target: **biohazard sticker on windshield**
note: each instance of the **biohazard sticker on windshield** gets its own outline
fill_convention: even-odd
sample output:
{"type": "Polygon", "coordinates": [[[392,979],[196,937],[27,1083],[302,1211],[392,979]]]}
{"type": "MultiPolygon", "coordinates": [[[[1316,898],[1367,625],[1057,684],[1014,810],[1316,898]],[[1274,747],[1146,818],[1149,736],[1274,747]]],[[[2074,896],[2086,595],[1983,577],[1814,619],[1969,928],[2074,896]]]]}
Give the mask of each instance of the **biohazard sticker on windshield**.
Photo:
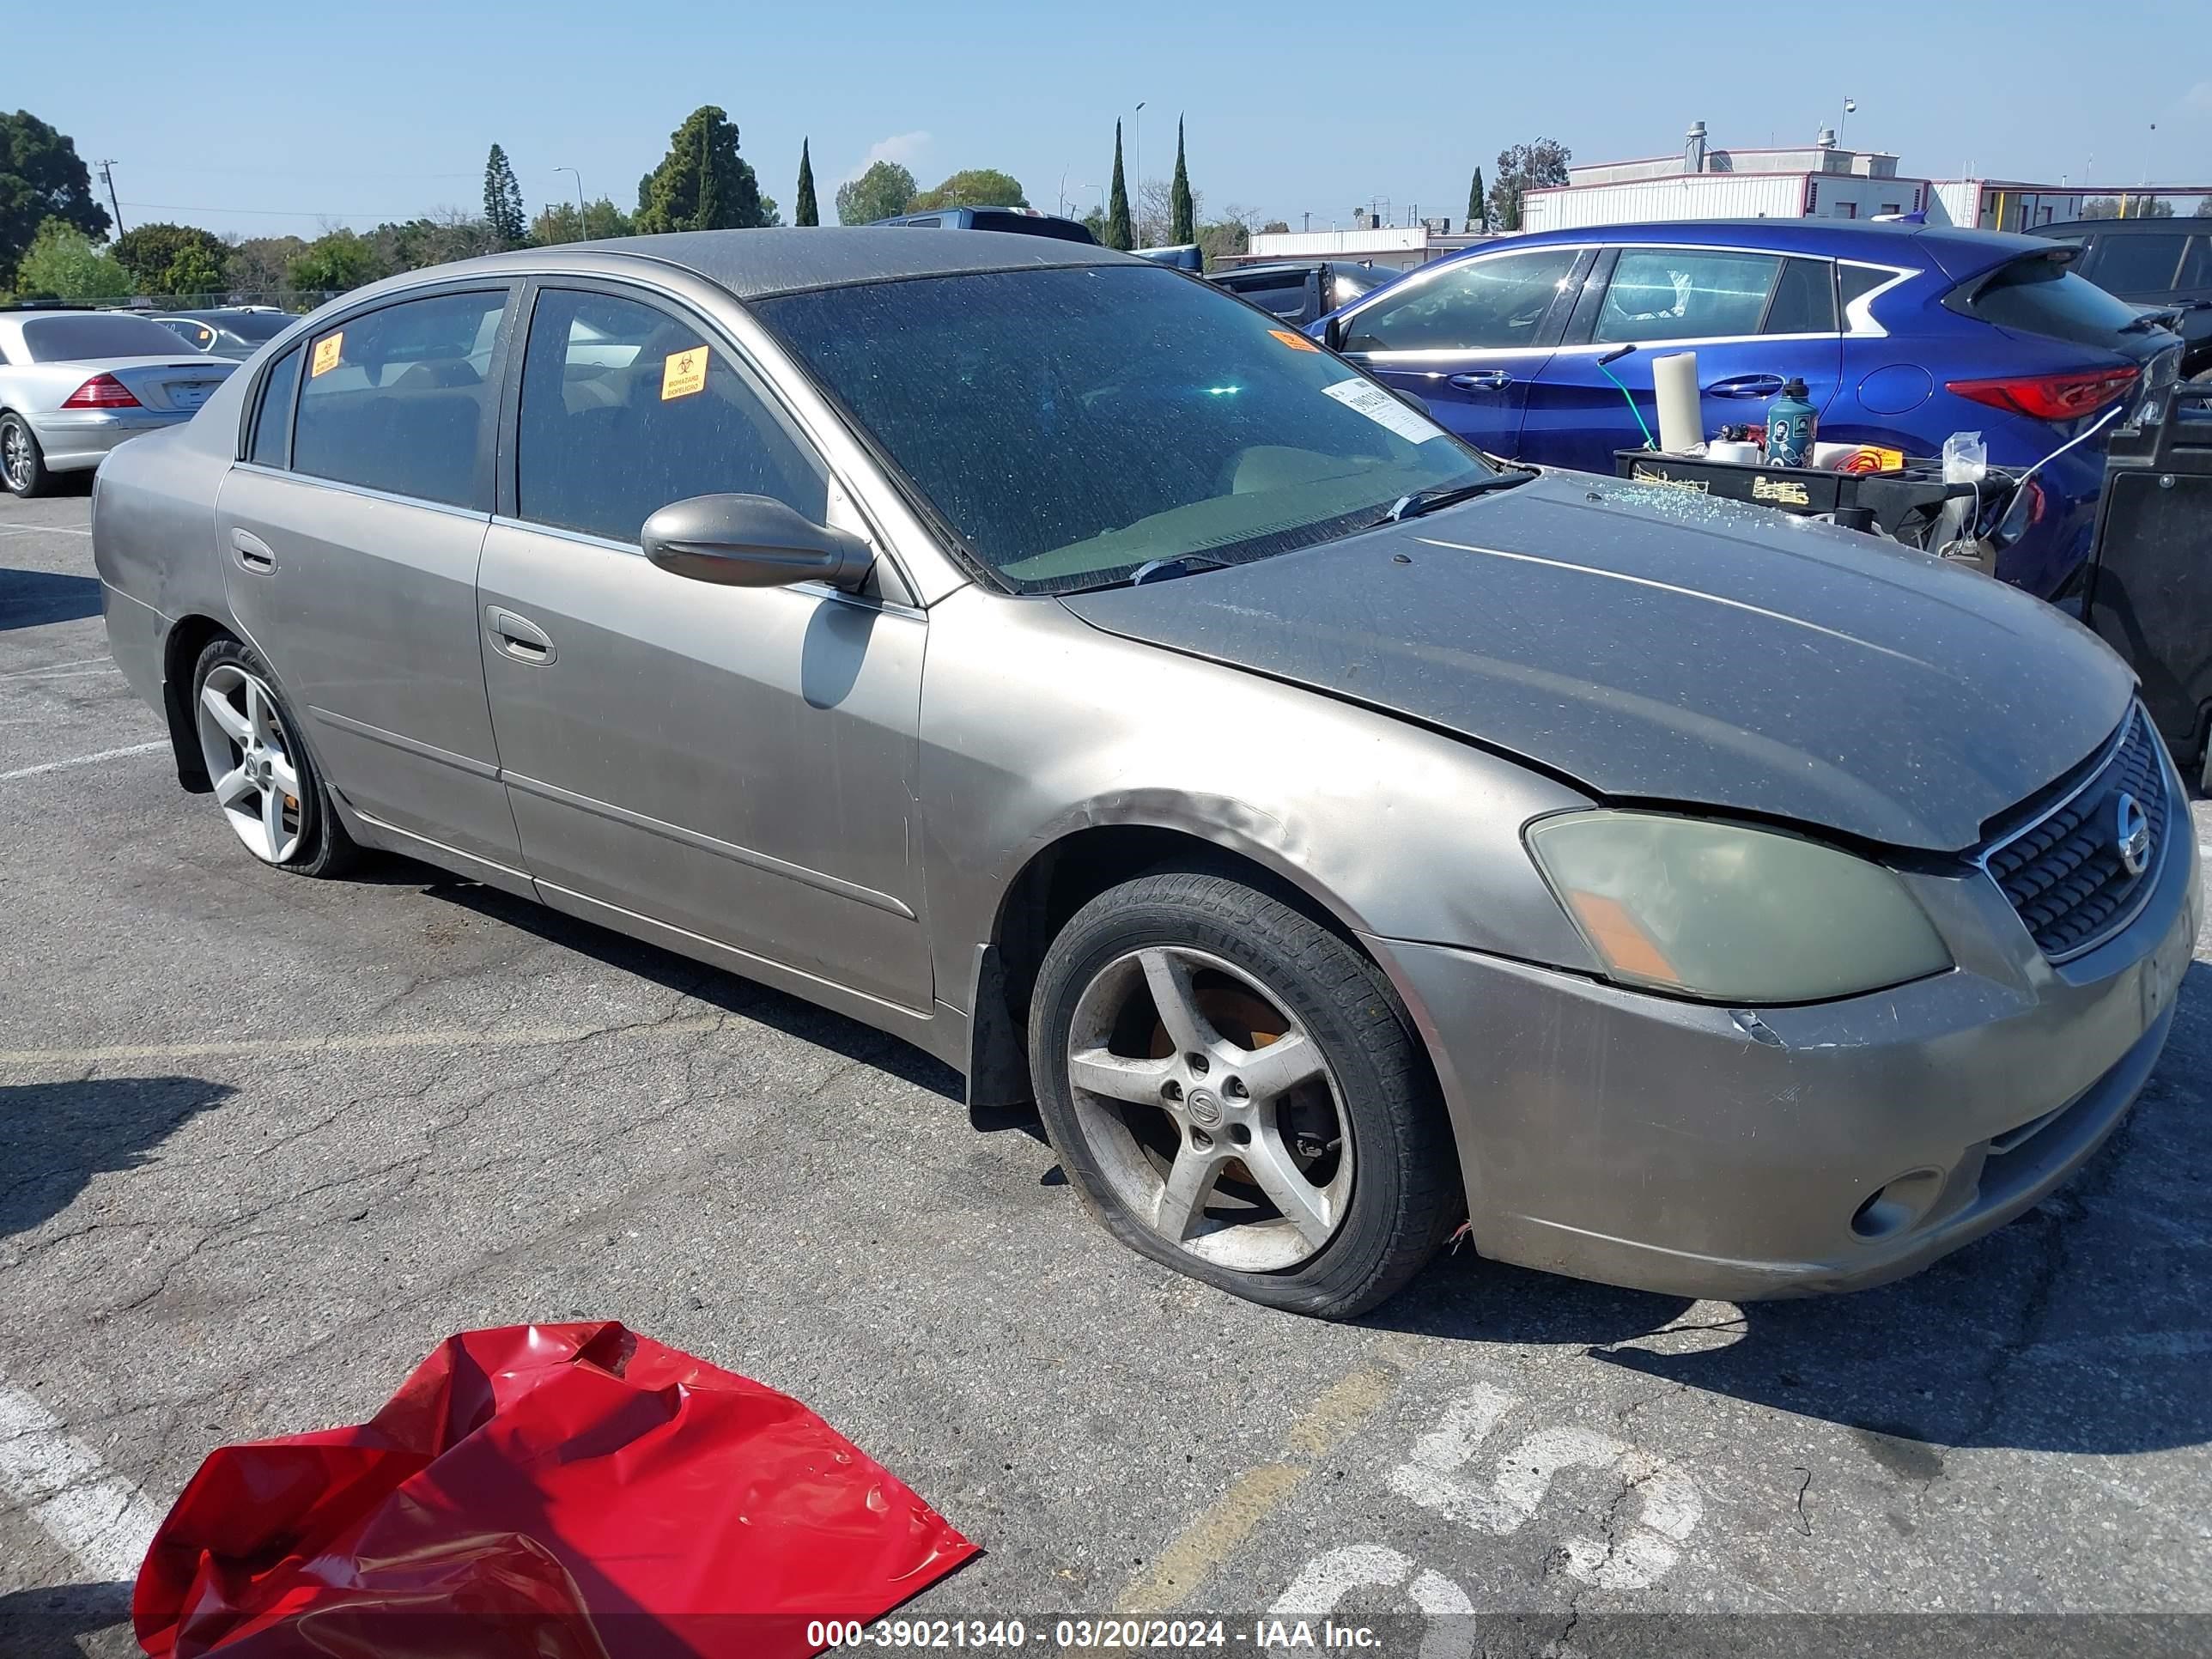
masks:
{"type": "Polygon", "coordinates": [[[665,361],[660,398],[665,401],[700,392],[705,385],[709,349],[704,345],[669,356],[665,361]]]}
{"type": "Polygon", "coordinates": [[[1356,379],[1349,379],[1322,387],[1324,392],[1408,441],[1420,443],[1446,437],[1445,432],[1377,386],[1356,379]]]}
{"type": "Polygon", "coordinates": [[[318,341],[313,348],[310,367],[310,378],[317,377],[338,366],[341,360],[343,336],[343,331],[331,334],[318,341]]]}
{"type": "Polygon", "coordinates": [[[1267,331],[1270,335],[1289,349],[1313,353],[1320,349],[1305,337],[1292,331],[1272,329],[1267,331]]]}

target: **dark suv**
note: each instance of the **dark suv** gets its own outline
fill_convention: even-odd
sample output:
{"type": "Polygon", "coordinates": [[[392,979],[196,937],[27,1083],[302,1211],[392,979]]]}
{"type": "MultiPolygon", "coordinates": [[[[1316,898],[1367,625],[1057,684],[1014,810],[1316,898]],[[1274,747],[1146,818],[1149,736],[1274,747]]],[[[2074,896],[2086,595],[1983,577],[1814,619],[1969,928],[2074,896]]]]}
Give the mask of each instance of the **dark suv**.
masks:
{"type": "Polygon", "coordinates": [[[2181,374],[2191,377],[2212,368],[2212,217],[2081,220],[2038,228],[2034,234],[2074,244],[2083,250],[2071,269],[2119,298],[2142,306],[2179,310],[2179,329],[2185,341],[2181,374]]]}
{"type": "Polygon", "coordinates": [[[873,222],[880,225],[915,228],[969,228],[1030,234],[1096,246],[1096,238],[1082,222],[1026,208],[985,207],[978,208],[951,208],[903,215],[873,222]]]}

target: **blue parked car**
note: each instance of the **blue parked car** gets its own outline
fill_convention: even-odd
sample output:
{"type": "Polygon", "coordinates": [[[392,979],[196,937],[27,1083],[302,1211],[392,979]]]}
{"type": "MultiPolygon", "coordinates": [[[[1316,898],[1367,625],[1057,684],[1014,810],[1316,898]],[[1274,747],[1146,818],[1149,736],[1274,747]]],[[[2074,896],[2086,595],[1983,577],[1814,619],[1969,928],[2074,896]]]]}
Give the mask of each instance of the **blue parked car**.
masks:
{"type": "MultiPolygon", "coordinates": [[[[2074,250],[2035,238],[1902,223],[1756,220],[1614,226],[1513,236],[1425,266],[1312,324],[1310,331],[1389,382],[1423,399],[1439,420],[1488,452],[1536,463],[1612,474],[1614,452],[1644,441],[1634,415],[1597,362],[1626,343],[1639,349],[1607,366],[1631,390],[1656,431],[1651,361],[1678,349],[1696,352],[1706,436],[1731,422],[1756,423],[1788,378],[1802,377],[1820,412],[1819,437],[1936,455],[1953,432],[1981,431],[1991,464],[2024,468],[2043,460],[2118,404],[2131,406],[2176,377],[2181,342],[2068,268],[2074,250]]],[[[2124,411],[2031,480],[2032,524],[1999,560],[1998,575],[2045,599],[2065,599],[2090,550],[2106,430],[2126,421],[2124,411]]]]}

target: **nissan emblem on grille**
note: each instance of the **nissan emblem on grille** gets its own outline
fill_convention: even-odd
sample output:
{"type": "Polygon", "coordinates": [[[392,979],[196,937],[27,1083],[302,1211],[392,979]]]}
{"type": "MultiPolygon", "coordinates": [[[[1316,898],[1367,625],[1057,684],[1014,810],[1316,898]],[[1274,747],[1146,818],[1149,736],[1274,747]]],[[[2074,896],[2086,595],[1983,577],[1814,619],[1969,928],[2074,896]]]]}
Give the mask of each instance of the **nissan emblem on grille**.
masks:
{"type": "Polygon", "coordinates": [[[2151,872],[2166,834],[2170,794],[2160,742],[2138,707],[2113,737],[2089,774],[2042,811],[2043,815],[1994,845],[1983,857],[1984,866],[1997,881],[2045,955],[2062,962],[2094,947],[2124,927],[2149,897],[2151,872]]]}
{"type": "Polygon", "coordinates": [[[2140,877],[2148,866],[2151,843],[2149,818],[2133,794],[2123,792],[2117,800],[2115,846],[2122,865],[2130,877],[2140,877]]]}

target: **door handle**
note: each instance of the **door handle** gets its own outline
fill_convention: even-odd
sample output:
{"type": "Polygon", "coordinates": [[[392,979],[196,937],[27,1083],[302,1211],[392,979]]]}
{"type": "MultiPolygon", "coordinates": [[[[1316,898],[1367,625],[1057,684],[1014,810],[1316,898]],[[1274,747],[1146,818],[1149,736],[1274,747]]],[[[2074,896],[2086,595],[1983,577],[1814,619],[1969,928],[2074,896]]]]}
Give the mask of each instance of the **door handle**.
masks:
{"type": "Polygon", "coordinates": [[[1770,398],[1781,392],[1784,382],[1779,375],[1760,374],[1738,377],[1715,382],[1704,388],[1704,395],[1729,398],[1770,398]]]}
{"type": "Polygon", "coordinates": [[[236,561],[242,568],[257,574],[272,574],[276,569],[276,562],[273,552],[265,543],[251,532],[234,527],[231,533],[231,542],[236,561]]]}
{"type": "Polygon", "coordinates": [[[1494,391],[1502,390],[1512,384],[1515,377],[1501,368],[1452,374],[1447,377],[1447,384],[1460,389],[1472,391],[1494,391]]]}
{"type": "Polygon", "coordinates": [[[535,665],[550,663],[556,659],[556,651],[550,637],[537,625],[504,608],[494,605],[485,607],[490,631],[497,648],[512,659],[535,665]]]}

